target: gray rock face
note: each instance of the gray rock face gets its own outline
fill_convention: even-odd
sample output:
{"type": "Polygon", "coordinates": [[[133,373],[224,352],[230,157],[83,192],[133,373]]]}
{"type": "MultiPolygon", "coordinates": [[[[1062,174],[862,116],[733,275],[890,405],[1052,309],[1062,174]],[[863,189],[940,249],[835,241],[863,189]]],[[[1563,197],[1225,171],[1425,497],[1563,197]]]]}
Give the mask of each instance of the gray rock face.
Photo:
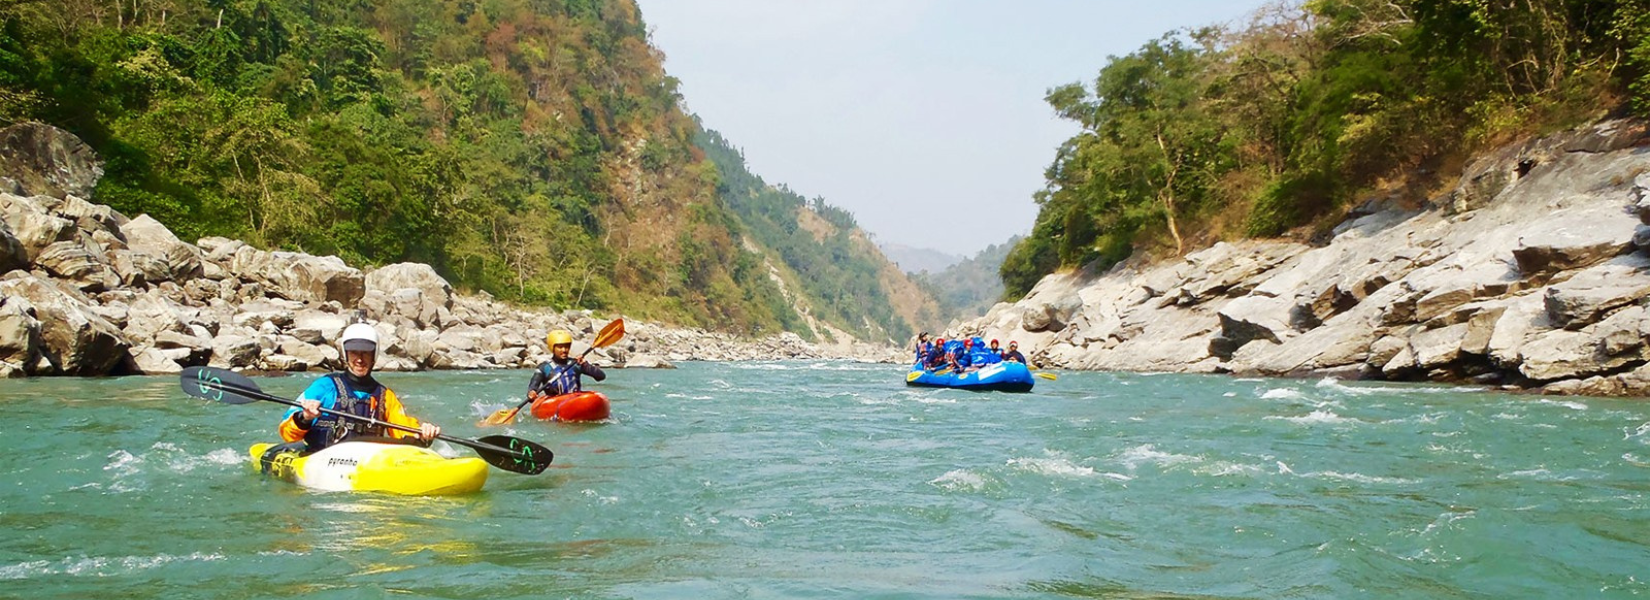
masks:
{"type": "Polygon", "coordinates": [[[145,214],[134,219],[119,227],[131,252],[157,262],[165,268],[158,271],[146,271],[146,281],[153,282],[170,280],[183,282],[201,276],[203,268],[201,254],[198,249],[181,241],[161,224],[145,214]]]}
{"type": "Polygon", "coordinates": [[[1049,276],[1017,304],[993,308],[986,316],[943,332],[1017,338],[1025,354],[1061,368],[1354,376],[1406,379],[1497,381],[1566,393],[1650,390],[1643,303],[1650,294],[1650,254],[1633,237],[1650,218],[1650,155],[1637,147],[1650,141],[1644,122],[1608,122],[1500,150],[1473,164],[1454,190],[1438,198],[1414,199],[1409,203],[1442,208],[1419,212],[1371,208],[1335,229],[1335,237],[1319,248],[1265,240],[1219,245],[1164,264],[1122,263],[1107,272],[1049,276]],[[1046,307],[1078,305],[1065,330],[1053,326],[1046,307]]]}
{"type": "MultiPolygon", "coordinates": [[[[51,281],[15,271],[0,279],[0,293],[8,297],[21,297],[34,307],[35,317],[40,322],[40,353],[48,364],[45,373],[84,376],[109,374],[126,359],[130,344],[119,329],[87,308],[93,303],[88,297],[57,287],[51,281]]],[[[33,372],[42,372],[37,365],[33,372]]]]}
{"type": "Polygon", "coordinates": [[[453,291],[451,285],[428,265],[416,263],[400,263],[383,267],[372,271],[366,275],[365,283],[368,290],[376,290],[387,293],[409,288],[418,290],[424,300],[438,307],[451,309],[453,304],[453,291]]]}
{"type": "Polygon", "coordinates": [[[365,291],[365,278],[359,270],[348,266],[335,256],[318,257],[290,252],[268,252],[242,246],[229,258],[229,270],[244,280],[264,284],[269,292],[283,299],[311,302],[335,301],[347,306],[353,306],[360,301],[365,291]]]}
{"type": "Polygon", "coordinates": [[[93,189],[103,173],[102,165],[91,148],[77,137],[57,128],[37,123],[21,123],[0,130],[0,191],[23,196],[43,195],[60,198],[67,196],[90,197],[93,189]]]}
{"type": "Polygon", "coordinates": [[[34,199],[0,193],[0,219],[4,220],[12,238],[22,249],[27,262],[32,263],[45,248],[55,243],[75,240],[77,236],[76,229],[73,222],[50,214],[34,199]]]}
{"type": "Polygon", "coordinates": [[[20,376],[26,374],[26,369],[36,363],[40,356],[41,334],[41,325],[35,317],[34,307],[24,297],[7,295],[0,298],[0,363],[4,363],[5,377],[20,376]]]}

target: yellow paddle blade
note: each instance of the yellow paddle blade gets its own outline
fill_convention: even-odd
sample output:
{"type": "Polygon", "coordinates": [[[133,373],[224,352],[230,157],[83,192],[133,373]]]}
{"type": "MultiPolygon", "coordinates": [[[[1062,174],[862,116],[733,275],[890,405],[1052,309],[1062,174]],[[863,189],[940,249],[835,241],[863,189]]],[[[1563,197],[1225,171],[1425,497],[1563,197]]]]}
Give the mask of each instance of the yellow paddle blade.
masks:
{"type": "Polygon", "coordinates": [[[623,318],[621,317],[612,321],[599,332],[592,346],[597,348],[609,346],[622,338],[625,332],[623,318]]]}
{"type": "Polygon", "coordinates": [[[519,410],[519,407],[510,409],[500,409],[477,423],[478,426],[493,426],[505,424],[511,422],[519,410]]]}
{"type": "Polygon", "coordinates": [[[942,375],[947,374],[951,372],[951,368],[947,367],[934,371],[934,374],[938,375],[942,375]]]}
{"type": "Polygon", "coordinates": [[[1032,374],[1037,377],[1053,381],[1053,380],[1057,380],[1057,376],[1055,374],[1043,372],[1036,372],[1032,374]]]}

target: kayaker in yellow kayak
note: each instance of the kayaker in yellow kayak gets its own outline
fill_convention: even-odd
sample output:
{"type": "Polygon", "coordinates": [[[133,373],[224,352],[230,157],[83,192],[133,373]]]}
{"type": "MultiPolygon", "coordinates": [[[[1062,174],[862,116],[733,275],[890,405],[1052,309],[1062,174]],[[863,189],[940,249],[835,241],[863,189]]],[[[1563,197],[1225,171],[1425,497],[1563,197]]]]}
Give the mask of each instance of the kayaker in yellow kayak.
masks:
{"type": "Polygon", "coordinates": [[[528,388],[529,398],[538,395],[557,396],[582,391],[581,375],[587,375],[599,382],[605,380],[605,372],[599,367],[585,360],[583,356],[576,359],[569,358],[572,341],[571,332],[564,330],[553,330],[547,336],[547,342],[552,352],[552,359],[542,364],[537,368],[528,388]]]}
{"type": "Polygon", "coordinates": [[[406,414],[403,406],[393,392],[372,377],[379,337],[376,330],[368,324],[356,323],[345,328],[340,339],[340,345],[346,359],[347,368],[344,372],[328,374],[313,382],[297,399],[300,406],[289,410],[278,425],[286,448],[303,443],[307,452],[313,452],[347,439],[365,437],[409,437],[413,434],[321,413],[322,408],[354,414],[419,429],[418,439],[426,445],[440,433],[440,427],[431,423],[424,423],[406,414]]]}

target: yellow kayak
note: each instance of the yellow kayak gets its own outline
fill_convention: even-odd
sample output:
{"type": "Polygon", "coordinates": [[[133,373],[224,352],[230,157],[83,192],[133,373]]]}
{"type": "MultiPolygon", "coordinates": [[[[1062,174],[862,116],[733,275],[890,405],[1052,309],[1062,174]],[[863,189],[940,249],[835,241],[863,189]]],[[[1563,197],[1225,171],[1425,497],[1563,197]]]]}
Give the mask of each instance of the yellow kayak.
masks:
{"type": "Polygon", "coordinates": [[[367,491],[409,495],[446,495],[473,492],[481,489],[487,479],[488,465],[480,457],[449,458],[423,447],[401,444],[354,441],[345,441],[308,455],[301,455],[295,450],[280,451],[266,461],[264,453],[276,444],[262,443],[250,447],[253,469],[307,488],[324,491],[367,491]]]}

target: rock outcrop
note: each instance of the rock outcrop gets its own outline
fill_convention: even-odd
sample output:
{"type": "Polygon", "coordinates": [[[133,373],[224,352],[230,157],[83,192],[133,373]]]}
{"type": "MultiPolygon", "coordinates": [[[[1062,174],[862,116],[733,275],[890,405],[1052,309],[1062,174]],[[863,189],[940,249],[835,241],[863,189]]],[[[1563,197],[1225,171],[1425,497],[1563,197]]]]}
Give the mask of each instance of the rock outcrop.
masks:
{"type": "Polygon", "coordinates": [[[1411,211],[1392,206],[1359,212],[1335,229],[1333,239],[1321,246],[1258,240],[1219,244],[1165,264],[1122,263],[1103,273],[1084,271],[1047,276],[1019,303],[997,305],[985,316],[946,333],[1015,339],[1033,360],[1070,369],[1230,373],[1277,376],[1340,376],[1400,380],[1460,381],[1558,393],[1650,396],[1650,323],[1644,314],[1650,283],[1650,133],[1640,121],[1613,121],[1503,149],[1472,164],[1455,188],[1411,211]]]}

